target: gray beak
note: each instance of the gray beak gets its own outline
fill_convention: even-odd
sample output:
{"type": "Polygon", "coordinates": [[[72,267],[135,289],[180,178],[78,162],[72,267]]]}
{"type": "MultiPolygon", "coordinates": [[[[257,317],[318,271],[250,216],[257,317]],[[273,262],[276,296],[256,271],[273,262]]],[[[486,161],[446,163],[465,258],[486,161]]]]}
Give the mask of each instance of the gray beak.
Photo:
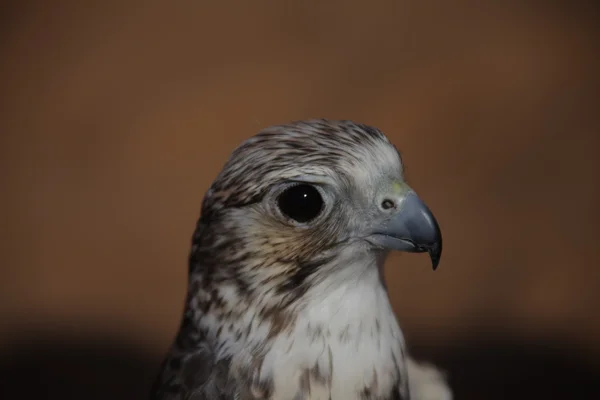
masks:
{"type": "Polygon", "coordinates": [[[441,257],[442,247],[442,240],[440,228],[435,218],[429,209],[414,192],[410,191],[401,203],[396,213],[389,219],[380,226],[375,229],[371,237],[371,241],[378,246],[386,249],[410,252],[428,252],[431,258],[433,270],[437,268],[441,257]]]}

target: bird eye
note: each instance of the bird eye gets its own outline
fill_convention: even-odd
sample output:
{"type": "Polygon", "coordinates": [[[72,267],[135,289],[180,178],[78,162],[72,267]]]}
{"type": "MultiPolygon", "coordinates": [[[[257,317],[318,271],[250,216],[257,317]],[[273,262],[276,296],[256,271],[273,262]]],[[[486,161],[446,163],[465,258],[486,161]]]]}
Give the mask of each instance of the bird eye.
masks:
{"type": "Polygon", "coordinates": [[[277,199],[277,203],[280,210],[284,215],[298,222],[303,223],[307,222],[317,217],[323,208],[324,202],[318,189],[311,185],[307,184],[298,184],[288,188],[281,193],[277,199]]]}

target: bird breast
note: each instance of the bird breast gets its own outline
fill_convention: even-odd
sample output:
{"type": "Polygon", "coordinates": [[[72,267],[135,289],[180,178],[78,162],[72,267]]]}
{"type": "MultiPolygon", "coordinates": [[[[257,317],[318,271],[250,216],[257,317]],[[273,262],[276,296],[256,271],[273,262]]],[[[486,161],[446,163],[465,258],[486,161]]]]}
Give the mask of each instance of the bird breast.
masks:
{"type": "Polygon", "coordinates": [[[273,338],[258,371],[261,380],[271,381],[272,399],[362,399],[367,398],[386,399],[399,398],[397,392],[406,390],[403,351],[404,342],[402,334],[389,302],[388,295],[381,282],[377,269],[373,268],[363,274],[359,279],[332,287],[325,281],[311,289],[305,298],[308,299],[298,314],[291,328],[273,338]]]}

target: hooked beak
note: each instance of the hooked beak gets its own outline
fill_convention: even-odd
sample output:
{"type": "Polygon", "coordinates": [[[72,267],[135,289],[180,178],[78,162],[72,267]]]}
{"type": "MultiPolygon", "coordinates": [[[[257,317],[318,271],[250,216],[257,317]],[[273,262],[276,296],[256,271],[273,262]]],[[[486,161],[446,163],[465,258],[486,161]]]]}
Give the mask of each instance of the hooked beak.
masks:
{"type": "Polygon", "coordinates": [[[440,260],[442,249],[442,240],[440,228],[435,218],[429,209],[425,204],[414,192],[410,191],[404,198],[398,207],[394,215],[375,229],[369,238],[372,243],[379,247],[387,249],[409,252],[428,252],[431,259],[433,270],[437,268],[440,260]]]}

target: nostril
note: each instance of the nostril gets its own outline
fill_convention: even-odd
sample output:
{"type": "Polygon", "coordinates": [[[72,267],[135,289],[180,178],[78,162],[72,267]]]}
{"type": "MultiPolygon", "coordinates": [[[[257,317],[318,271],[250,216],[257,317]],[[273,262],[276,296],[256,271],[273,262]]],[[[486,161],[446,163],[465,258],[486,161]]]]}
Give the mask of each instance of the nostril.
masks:
{"type": "Polygon", "coordinates": [[[389,199],[384,199],[381,204],[381,207],[385,210],[387,210],[395,208],[395,202],[389,199]]]}

